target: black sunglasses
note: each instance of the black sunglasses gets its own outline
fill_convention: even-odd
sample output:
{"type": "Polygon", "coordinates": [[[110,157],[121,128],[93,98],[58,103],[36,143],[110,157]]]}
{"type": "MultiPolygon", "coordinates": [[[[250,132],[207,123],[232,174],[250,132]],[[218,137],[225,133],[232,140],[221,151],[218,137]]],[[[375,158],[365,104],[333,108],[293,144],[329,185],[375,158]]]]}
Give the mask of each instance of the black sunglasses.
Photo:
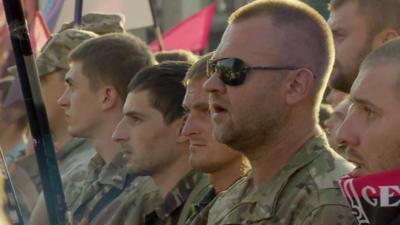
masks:
{"type": "Polygon", "coordinates": [[[222,81],[227,85],[233,86],[237,86],[243,83],[245,79],[248,72],[252,70],[295,70],[300,68],[292,66],[262,66],[250,67],[246,66],[243,60],[236,58],[220,58],[222,59],[208,60],[207,65],[207,77],[210,77],[212,74],[217,73],[222,81]]]}

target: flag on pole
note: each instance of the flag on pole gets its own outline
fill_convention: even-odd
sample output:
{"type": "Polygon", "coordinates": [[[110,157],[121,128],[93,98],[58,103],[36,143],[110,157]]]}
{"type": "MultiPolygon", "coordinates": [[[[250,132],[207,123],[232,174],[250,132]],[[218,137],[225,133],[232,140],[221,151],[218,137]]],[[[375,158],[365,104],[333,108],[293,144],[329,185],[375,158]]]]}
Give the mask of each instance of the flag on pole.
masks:
{"type": "MultiPolygon", "coordinates": [[[[7,75],[7,73],[6,69],[10,66],[14,65],[15,63],[14,58],[12,54],[11,45],[10,41],[8,28],[4,11],[3,2],[5,1],[0,1],[0,52],[2,52],[0,59],[0,77],[7,75]]],[[[36,1],[32,0],[21,0],[25,17],[29,25],[32,21],[34,16],[34,12],[36,11],[36,1]]]]}
{"type": "Polygon", "coordinates": [[[50,33],[47,26],[46,22],[45,22],[43,17],[39,11],[36,11],[35,14],[33,21],[30,28],[30,32],[32,49],[33,49],[35,53],[39,53],[41,49],[50,37],[50,33]]]}
{"type": "Polygon", "coordinates": [[[54,30],[57,21],[64,4],[64,0],[47,0],[41,9],[41,11],[43,14],[45,20],[50,30],[54,30]]]}
{"type": "MultiPolygon", "coordinates": [[[[214,2],[188,18],[174,26],[163,34],[162,39],[166,50],[182,49],[189,50],[195,52],[199,52],[203,50],[207,45],[209,38],[210,29],[212,24],[212,19],[215,13],[216,5],[214,2]]],[[[151,44],[151,49],[154,51],[158,51],[159,49],[157,42],[153,41],[151,44]]]]}

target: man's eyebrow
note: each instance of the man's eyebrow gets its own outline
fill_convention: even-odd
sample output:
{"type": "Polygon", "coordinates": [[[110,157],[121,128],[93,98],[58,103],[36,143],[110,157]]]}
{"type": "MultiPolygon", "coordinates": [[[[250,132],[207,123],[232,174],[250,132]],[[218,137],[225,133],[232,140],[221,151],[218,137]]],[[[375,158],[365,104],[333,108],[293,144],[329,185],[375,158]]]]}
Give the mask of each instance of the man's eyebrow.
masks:
{"type": "Polygon", "coordinates": [[[144,117],[144,114],[141,113],[134,110],[127,110],[125,113],[124,111],[124,115],[128,117],[144,117]]]}
{"type": "Polygon", "coordinates": [[[350,99],[351,102],[354,103],[362,105],[366,105],[376,109],[380,109],[379,108],[377,105],[370,101],[370,100],[357,97],[351,96],[350,99]]]}

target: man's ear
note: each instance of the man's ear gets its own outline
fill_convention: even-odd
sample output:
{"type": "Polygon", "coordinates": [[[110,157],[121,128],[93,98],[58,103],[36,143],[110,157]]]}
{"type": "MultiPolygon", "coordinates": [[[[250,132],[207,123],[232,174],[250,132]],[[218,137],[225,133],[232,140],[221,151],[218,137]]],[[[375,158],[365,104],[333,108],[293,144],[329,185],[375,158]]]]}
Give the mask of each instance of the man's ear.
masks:
{"type": "Polygon", "coordinates": [[[101,90],[102,92],[102,96],[101,100],[102,108],[105,112],[106,111],[116,106],[120,100],[120,98],[119,94],[115,88],[111,86],[106,86],[101,90]]]}
{"type": "Polygon", "coordinates": [[[314,81],[314,75],[309,69],[303,68],[293,71],[292,71],[292,72],[286,81],[286,103],[290,105],[295,104],[300,101],[301,101],[310,94],[311,91],[313,87],[314,81]]]}
{"type": "Polygon", "coordinates": [[[186,116],[184,116],[182,117],[176,121],[175,120],[176,124],[176,129],[177,143],[183,143],[189,140],[190,139],[186,136],[182,134],[182,131],[186,121],[186,116]]]}
{"type": "Polygon", "coordinates": [[[386,28],[384,29],[376,35],[374,39],[372,44],[373,48],[376,48],[385,43],[395,38],[400,36],[399,32],[392,28],[386,28]]]}

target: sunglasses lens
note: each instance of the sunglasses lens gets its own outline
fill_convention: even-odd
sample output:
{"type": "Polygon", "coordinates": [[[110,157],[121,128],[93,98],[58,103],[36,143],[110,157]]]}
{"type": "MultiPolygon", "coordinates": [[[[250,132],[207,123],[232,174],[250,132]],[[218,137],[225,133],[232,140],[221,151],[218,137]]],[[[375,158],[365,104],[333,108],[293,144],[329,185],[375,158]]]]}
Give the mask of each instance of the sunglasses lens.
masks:
{"type": "Polygon", "coordinates": [[[246,75],[245,71],[242,70],[243,64],[244,64],[242,60],[234,58],[223,58],[225,59],[221,59],[214,61],[210,61],[208,64],[208,73],[207,71],[208,76],[210,76],[214,73],[218,73],[220,77],[221,80],[226,84],[232,86],[236,86],[242,84],[244,80],[246,75]]]}

